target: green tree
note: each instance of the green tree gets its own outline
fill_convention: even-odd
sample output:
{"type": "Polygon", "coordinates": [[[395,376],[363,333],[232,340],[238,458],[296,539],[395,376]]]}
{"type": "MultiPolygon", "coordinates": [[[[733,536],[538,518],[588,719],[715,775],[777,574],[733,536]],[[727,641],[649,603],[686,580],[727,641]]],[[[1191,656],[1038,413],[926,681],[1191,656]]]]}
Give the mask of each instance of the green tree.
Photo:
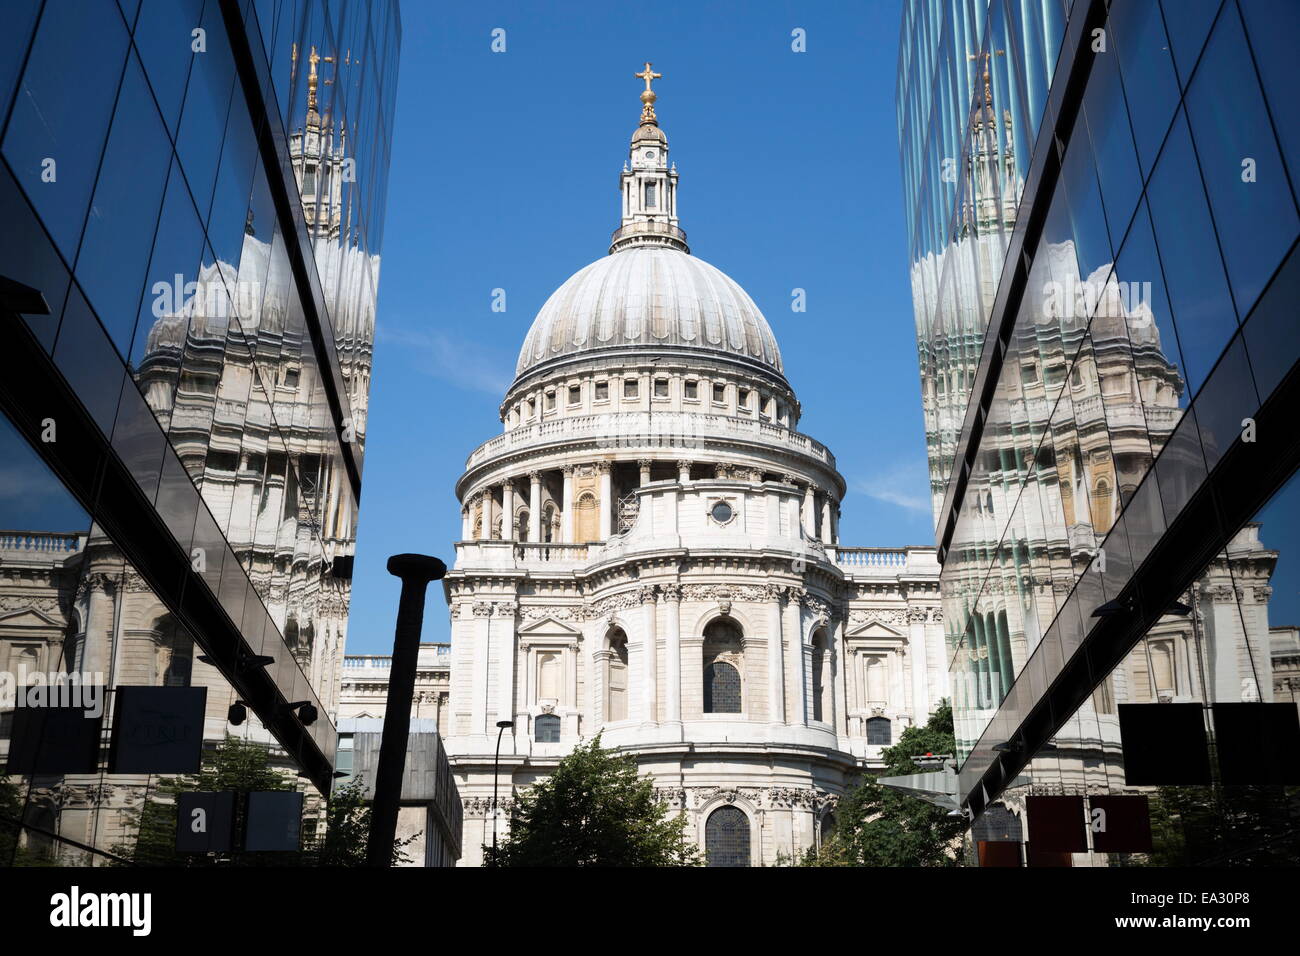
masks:
{"type": "MultiPolygon", "coordinates": [[[[241,792],[296,789],[296,782],[271,765],[266,746],[229,736],[204,754],[204,766],[196,776],[162,778],[137,814],[138,825],[134,842],[113,847],[113,853],[136,865],[209,866],[213,864],[255,866],[364,866],[371,816],[360,781],[339,787],[326,803],[325,832],[316,832],[316,818],[310,809],[304,815],[304,848],[298,852],[248,853],[240,851],[217,855],[176,853],[175,844],[177,825],[176,796],[186,792],[236,791],[241,792]]],[[[410,861],[403,850],[415,837],[394,841],[393,864],[410,861]]],[[[236,830],[242,826],[243,800],[236,802],[236,830]]]]}
{"type": "Polygon", "coordinates": [[[599,735],[588,744],[579,746],[561,761],[552,774],[520,795],[512,805],[510,830],[494,857],[490,847],[485,847],[485,860],[488,866],[699,866],[699,851],[685,836],[686,819],[681,815],[670,816],[668,807],[656,797],[650,777],[639,777],[634,759],[601,749],[599,735]]]}
{"type": "MultiPolygon", "coordinates": [[[[877,783],[876,775],[868,775],[838,803],[833,831],[819,850],[806,853],[802,866],[907,866],[938,867],[959,865],[960,839],[965,822],[948,816],[945,810],[877,783]]],[[[896,744],[881,753],[887,767],[879,777],[919,773],[912,757],[930,754],[953,754],[955,746],[951,706],[945,699],[924,726],[907,727],[896,744]]]]}
{"type": "MultiPolygon", "coordinates": [[[[328,800],[324,833],[312,841],[306,852],[304,862],[311,865],[353,867],[367,866],[368,839],[373,819],[372,807],[365,800],[365,786],[362,780],[354,780],[337,788],[328,800]]],[[[411,862],[410,856],[404,850],[417,839],[418,835],[395,840],[390,865],[394,866],[411,862]]]]}

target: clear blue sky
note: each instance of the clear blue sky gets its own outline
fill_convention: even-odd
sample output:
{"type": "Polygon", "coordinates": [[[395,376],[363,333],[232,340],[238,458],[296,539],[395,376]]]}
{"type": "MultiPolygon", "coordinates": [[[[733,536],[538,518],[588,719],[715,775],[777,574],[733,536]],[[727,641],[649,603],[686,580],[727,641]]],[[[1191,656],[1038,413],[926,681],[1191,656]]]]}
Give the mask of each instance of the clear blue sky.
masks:
{"type": "MultiPolygon", "coordinates": [[[[900,12],[896,1],[840,3],[406,3],[379,300],[378,326],[348,652],[390,651],[399,582],[384,571],[389,554],[416,550],[451,561],[461,522],[453,488],[470,450],[502,429],[496,414],[527,328],[546,297],[571,274],[604,254],[619,213],[617,178],[639,117],[641,82],[631,76],[649,59],[659,73],[657,111],[681,176],[678,208],[693,252],[738,280],[765,313],[782,349],[787,375],[804,405],[801,429],[832,447],[850,490],[843,509],[842,538],[847,545],[932,544],[893,101],[900,12]],[[791,312],[791,289],[807,289],[807,313],[791,312]],[[506,289],[507,312],[491,312],[491,289],[506,289]],[[791,30],[806,30],[807,53],[791,52],[791,30]],[[491,30],[506,30],[506,53],[491,53],[491,30]]],[[[440,584],[430,588],[424,640],[447,640],[448,621],[440,584]]]]}

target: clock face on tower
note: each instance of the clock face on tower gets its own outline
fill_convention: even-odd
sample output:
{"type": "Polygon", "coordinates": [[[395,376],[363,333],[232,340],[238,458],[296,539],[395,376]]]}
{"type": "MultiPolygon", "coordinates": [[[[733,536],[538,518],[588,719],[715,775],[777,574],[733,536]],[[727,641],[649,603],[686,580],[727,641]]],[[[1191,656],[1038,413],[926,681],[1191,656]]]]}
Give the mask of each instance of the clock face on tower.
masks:
{"type": "Polygon", "coordinates": [[[644,154],[644,158],[648,160],[653,160],[656,154],[654,149],[647,149],[644,154]]]}

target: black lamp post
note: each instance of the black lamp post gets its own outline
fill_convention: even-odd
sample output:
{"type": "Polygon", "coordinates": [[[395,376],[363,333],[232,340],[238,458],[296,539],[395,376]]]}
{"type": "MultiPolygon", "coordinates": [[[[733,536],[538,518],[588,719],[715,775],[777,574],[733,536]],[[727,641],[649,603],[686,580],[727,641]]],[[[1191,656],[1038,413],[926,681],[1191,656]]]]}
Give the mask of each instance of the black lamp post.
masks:
{"type": "Polygon", "coordinates": [[[493,829],[492,840],[493,864],[496,865],[497,835],[497,802],[499,758],[501,740],[505,729],[513,727],[513,720],[498,721],[496,725],[499,729],[494,760],[494,771],[492,809],[492,823],[493,829]]]}
{"type": "Polygon", "coordinates": [[[429,581],[441,579],[446,573],[446,564],[434,557],[417,554],[400,554],[389,557],[387,571],[402,580],[380,753],[376,770],[372,810],[372,821],[367,850],[368,866],[390,867],[400,803],[409,733],[410,712],[416,676],[426,591],[429,581]]]}

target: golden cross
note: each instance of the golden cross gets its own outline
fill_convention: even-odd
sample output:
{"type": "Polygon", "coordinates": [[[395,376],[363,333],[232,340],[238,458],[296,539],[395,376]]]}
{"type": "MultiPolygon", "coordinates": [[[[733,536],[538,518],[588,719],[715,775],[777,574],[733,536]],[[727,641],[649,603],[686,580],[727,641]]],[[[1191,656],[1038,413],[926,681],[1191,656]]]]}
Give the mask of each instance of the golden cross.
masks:
{"type": "Polygon", "coordinates": [[[646,61],[644,70],[640,73],[634,75],[635,78],[640,78],[644,80],[646,85],[646,92],[652,92],[651,83],[653,79],[663,78],[661,73],[652,72],[651,68],[652,64],[646,61]]]}

